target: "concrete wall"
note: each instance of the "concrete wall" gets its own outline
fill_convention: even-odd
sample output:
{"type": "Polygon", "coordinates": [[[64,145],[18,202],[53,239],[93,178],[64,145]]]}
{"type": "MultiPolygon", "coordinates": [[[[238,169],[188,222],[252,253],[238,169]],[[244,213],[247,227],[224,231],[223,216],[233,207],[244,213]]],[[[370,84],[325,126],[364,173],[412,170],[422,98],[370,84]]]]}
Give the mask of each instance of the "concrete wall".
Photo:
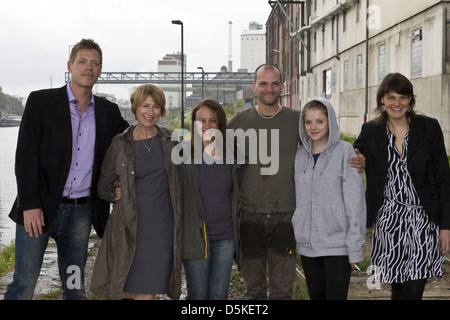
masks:
{"type": "MultiPolygon", "coordinates": [[[[368,109],[367,120],[373,118],[373,110],[376,106],[376,93],[380,81],[385,75],[379,75],[379,49],[381,45],[386,45],[386,73],[399,72],[411,79],[415,90],[417,111],[438,119],[444,132],[447,151],[450,155],[450,76],[445,54],[446,39],[445,8],[450,8],[450,2],[434,0],[422,1],[400,0],[391,1],[379,0],[370,0],[371,9],[369,19],[368,98],[368,109]],[[417,76],[412,76],[412,31],[422,29],[422,73],[417,76]]],[[[361,0],[362,12],[362,19],[357,22],[357,4],[348,2],[346,12],[347,30],[343,31],[344,12],[342,11],[311,29],[311,39],[310,48],[312,72],[300,78],[300,104],[302,105],[310,99],[323,95],[324,90],[324,70],[332,69],[335,82],[329,99],[335,108],[339,119],[340,129],[343,134],[350,136],[358,136],[365,115],[366,45],[365,41],[366,33],[366,0],[361,0]],[[362,86],[357,83],[357,56],[362,54],[362,86]],[[348,64],[348,88],[344,88],[344,66],[346,60],[348,64]],[[333,20],[337,26],[337,31],[332,40],[333,20]],[[317,37],[314,45],[314,32],[317,37]],[[326,39],[322,45],[322,36],[326,39]]],[[[317,10],[311,9],[312,21],[338,5],[335,0],[317,1],[317,10]]]]}

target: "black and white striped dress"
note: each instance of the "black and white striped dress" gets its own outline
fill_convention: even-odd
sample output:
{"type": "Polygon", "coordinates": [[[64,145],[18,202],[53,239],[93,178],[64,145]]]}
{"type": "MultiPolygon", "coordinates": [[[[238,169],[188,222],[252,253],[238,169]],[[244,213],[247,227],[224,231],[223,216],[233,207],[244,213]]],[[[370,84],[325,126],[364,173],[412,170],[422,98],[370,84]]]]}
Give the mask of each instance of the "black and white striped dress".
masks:
{"type": "Polygon", "coordinates": [[[385,187],[383,204],[379,211],[373,232],[372,251],[372,265],[380,282],[389,283],[402,283],[409,280],[416,280],[434,277],[441,277],[443,273],[443,266],[444,258],[440,251],[439,228],[434,222],[430,221],[423,208],[407,168],[407,151],[409,131],[405,136],[403,143],[403,158],[395,146],[395,137],[387,127],[388,139],[388,163],[390,163],[385,187]]]}

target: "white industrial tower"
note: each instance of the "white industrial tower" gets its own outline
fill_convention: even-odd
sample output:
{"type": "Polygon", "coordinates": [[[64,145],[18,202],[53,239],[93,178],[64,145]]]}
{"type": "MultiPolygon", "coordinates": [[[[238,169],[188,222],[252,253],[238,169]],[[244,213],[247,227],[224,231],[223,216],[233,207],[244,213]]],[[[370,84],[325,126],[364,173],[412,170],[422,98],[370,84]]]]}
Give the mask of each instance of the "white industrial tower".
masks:
{"type": "Polygon", "coordinates": [[[240,49],[241,59],[241,69],[247,69],[248,72],[254,72],[257,67],[262,64],[266,62],[266,38],[265,31],[262,25],[252,20],[249,25],[249,30],[244,30],[241,35],[241,45],[240,49]]]}

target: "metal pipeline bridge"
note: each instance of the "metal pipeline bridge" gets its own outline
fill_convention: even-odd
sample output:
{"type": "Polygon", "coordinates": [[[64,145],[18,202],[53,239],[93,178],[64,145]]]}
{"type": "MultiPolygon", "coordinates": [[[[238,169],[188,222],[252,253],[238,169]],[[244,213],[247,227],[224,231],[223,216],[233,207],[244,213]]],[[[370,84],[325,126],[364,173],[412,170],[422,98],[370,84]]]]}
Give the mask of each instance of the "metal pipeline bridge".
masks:
{"type": "MultiPolygon", "coordinates": [[[[181,84],[182,72],[102,72],[96,84],[139,84],[150,83],[158,85],[167,84],[181,84]]],[[[245,72],[184,72],[184,85],[202,85],[206,86],[213,85],[233,85],[237,86],[242,85],[252,85],[254,74],[245,72]]],[[[65,72],[65,81],[67,84],[70,80],[70,72],[65,72]]]]}

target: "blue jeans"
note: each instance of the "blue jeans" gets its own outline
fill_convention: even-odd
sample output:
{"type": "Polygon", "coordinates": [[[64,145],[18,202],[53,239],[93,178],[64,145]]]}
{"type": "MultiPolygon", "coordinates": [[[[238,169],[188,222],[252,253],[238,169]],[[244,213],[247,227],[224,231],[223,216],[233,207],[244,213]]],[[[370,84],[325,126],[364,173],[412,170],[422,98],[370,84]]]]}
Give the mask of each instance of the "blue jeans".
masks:
{"type": "Polygon", "coordinates": [[[38,237],[30,237],[23,225],[16,224],[15,257],[15,263],[13,279],[12,283],[8,285],[7,290],[4,296],[4,300],[31,300],[33,296],[38,277],[40,273],[45,251],[50,237],[54,239],[57,245],[59,274],[62,283],[63,293],[63,299],[87,299],[84,284],[84,271],[87,258],[87,252],[91,227],[91,204],[88,202],[80,205],[69,204],[61,205],[54,221],[48,231],[42,234],[38,237]]]}
{"type": "Polygon", "coordinates": [[[187,285],[187,300],[227,300],[231,271],[235,249],[234,239],[226,239],[224,240],[215,240],[209,242],[208,255],[207,259],[183,259],[184,266],[187,285]]]}

